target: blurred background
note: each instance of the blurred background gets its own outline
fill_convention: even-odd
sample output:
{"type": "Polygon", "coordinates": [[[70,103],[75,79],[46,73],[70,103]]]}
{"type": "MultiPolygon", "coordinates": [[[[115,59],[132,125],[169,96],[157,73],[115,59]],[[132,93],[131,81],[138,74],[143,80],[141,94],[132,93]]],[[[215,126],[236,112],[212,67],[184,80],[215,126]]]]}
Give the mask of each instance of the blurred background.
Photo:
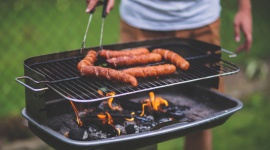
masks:
{"type": "MultiPolygon", "coordinates": [[[[85,1],[71,0],[0,0],[0,70],[1,74],[0,81],[0,149],[12,149],[47,150],[52,149],[32,134],[28,129],[25,121],[21,115],[21,111],[25,107],[24,96],[24,87],[15,82],[15,78],[24,75],[23,68],[23,64],[26,59],[34,56],[77,49],[80,48],[83,38],[89,15],[85,13],[85,1]]],[[[270,137],[270,119],[269,68],[270,60],[269,62],[270,50],[268,45],[270,41],[270,31],[269,33],[270,21],[268,15],[270,2],[267,0],[252,1],[253,9],[253,45],[250,52],[241,54],[234,58],[229,60],[241,67],[241,71],[235,75],[226,77],[225,78],[226,85],[225,90],[225,94],[235,97],[243,101],[244,105],[243,109],[235,114],[224,124],[213,129],[214,149],[224,150],[229,149],[268,149],[270,145],[269,141],[270,137]]],[[[234,42],[233,22],[234,16],[237,9],[237,0],[221,0],[223,8],[221,17],[222,23],[221,29],[222,47],[229,50],[234,51],[240,43],[234,42]]],[[[114,9],[107,17],[105,21],[103,43],[103,45],[117,43],[119,38],[119,9],[118,5],[119,1],[116,0],[116,4],[114,9]]],[[[101,22],[101,8],[97,8],[92,20],[87,38],[86,47],[91,47],[99,45],[99,41],[101,22]]],[[[183,137],[158,144],[158,149],[182,149],[183,145],[183,137]]],[[[228,59],[225,55],[223,59],[228,59]]]]}

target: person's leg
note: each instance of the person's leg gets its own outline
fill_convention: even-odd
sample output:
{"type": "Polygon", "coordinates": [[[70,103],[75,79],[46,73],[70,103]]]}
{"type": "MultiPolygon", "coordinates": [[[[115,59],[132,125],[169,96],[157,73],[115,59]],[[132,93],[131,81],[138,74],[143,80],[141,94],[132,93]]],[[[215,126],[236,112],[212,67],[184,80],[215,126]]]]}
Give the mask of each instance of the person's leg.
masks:
{"type": "MultiPolygon", "coordinates": [[[[211,150],[212,148],[212,133],[211,129],[207,129],[209,130],[206,130],[194,133],[189,135],[185,137],[185,150],[193,150],[197,149],[204,150],[211,150]]],[[[211,24],[203,27],[202,28],[194,29],[192,32],[191,38],[210,43],[217,45],[220,45],[220,37],[219,33],[220,25],[220,20],[217,20],[211,24]]],[[[222,78],[220,78],[219,89],[220,92],[223,92],[224,87],[222,78]]]]}
{"type": "Polygon", "coordinates": [[[194,29],[192,33],[191,38],[213,44],[218,45],[220,45],[220,19],[219,19],[214,22],[206,26],[200,28],[194,29]]]}
{"type": "MultiPolygon", "coordinates": [[[[184,30],[173,32],[165,32],[151,31],[143,30],[130,26],[123,21],[121,21],[120,30],[120,42],[125,42],[138,41],[157,38],[168,37],[188,38],[192,38],[206,42],[207,42],[218,45],[220,44],[219,31],[219,27],[220,21],[218,20],[210,25],[200,28],[192,30],[184,30]]],[[[188,150],[198,149],[203,150],[208,150],[212,149],[212,133],[210,129],[188,135],[185,139],[185,149],[188,150]]],[[[219,87],[223,87],[222,83],[219,87]]]]}

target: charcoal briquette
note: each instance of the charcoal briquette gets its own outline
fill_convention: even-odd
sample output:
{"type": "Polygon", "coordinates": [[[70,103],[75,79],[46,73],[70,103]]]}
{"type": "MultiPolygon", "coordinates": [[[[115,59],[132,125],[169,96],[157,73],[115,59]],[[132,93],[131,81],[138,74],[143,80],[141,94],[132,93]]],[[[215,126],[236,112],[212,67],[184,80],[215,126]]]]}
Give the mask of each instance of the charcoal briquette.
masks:
{"type": "Polygon", "coordinates": [[[75,140],[86,140],[88,138],[88,134],[86,130],[82,128],[74,128],[76,129],[71,129],[68,135],[69,135],[69,138],[75,140]]]}
{"type": "Polygon", "coordinates": [[[127,124],[129,125],[125,126],[125,131],[126,129],[127,134],[139,133],[139,127],[137,125],[131,124],[127,124]]]}

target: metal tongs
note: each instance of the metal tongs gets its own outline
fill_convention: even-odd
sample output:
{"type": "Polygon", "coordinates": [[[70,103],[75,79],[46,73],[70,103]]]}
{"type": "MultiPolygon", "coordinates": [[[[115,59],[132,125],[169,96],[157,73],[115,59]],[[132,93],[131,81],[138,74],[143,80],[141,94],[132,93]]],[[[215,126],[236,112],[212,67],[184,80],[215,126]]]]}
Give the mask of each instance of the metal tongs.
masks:
{"type": "MultiPolygon", "coordinates": [[[[108,2],[108,0],[104,0],[103,2],[101,1],[98,2],[96,6],[101,5],[99,4],[103,4],[102,17],[102,23],[101,27],[100,40],[99,51],[97,55],[99,55],[100,51],[101,53],[102,48],[103,32],[104,25],[106,14],[107,16],[106,9],[108,2]]],[[[95,8],[93,8],[90,12],[90,13],[86,29],[82,43],[81,50],[80,48],[80,52],[82,55],[82,51],[85,47],[85,43],[89,28],[92,18],[93,14],[95,10],[95,8]]]]}

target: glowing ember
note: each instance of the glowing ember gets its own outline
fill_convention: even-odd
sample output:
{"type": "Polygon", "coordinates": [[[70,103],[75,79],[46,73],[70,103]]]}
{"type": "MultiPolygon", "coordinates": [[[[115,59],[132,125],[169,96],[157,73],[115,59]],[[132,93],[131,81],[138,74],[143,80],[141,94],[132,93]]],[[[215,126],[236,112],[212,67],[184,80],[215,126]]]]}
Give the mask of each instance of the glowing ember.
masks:
{"type": "Polygon", "coordinates": [[[104,95],[102,91],[100,90],[97,91],[99,95],[103,97],[104,95]]]}
{"type": "Polygon", "coordinates": [[[135,113],[136,112],[132,112],[131,114],[131,118],[125,118],[126,121],[131,121],[129,122],[134,121],[135,113]]]}
{"type": "Polygon", "coordinates": [[[70,101],[72,107],[75,113],[76,117],[76,121],[79,126],[82,126],[83,124],[83,123],[79,117],[79,115],[78,117],[79,112],[72,101],[70,101]]]}
{"type": "Polygon", "coordinates": [[[150,112],[153,111],[160,111],[164,112],[163,111],[160,106],[163,105],[165,105],[167,108],[168,104],[167,100],[164,99],[158,96],[156,97],[153,92],[150,92],[149,95],[150,99],[147,99],[143,101],[142,108],[142,114],[141,112],[140,116],[143,116],[145,112],[145,107],[148,107],[148,109],[150,112]]]}

